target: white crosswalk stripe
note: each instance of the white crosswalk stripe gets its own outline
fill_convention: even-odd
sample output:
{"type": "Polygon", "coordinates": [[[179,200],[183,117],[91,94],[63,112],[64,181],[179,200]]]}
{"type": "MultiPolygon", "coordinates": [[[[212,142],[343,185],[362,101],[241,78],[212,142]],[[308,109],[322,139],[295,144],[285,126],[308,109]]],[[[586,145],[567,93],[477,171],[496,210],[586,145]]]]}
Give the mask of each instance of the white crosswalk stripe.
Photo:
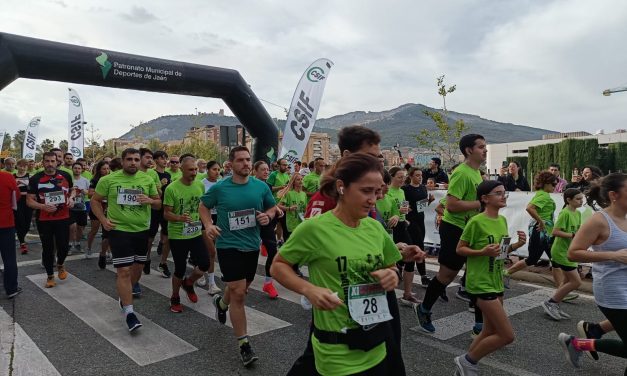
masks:
{"type": "Polygon", "coordinates": [[[70,274],[65,281],[59,281],[58,286],[54,288],[45,288],[46,273],[26,276],[28,279],[75,315],[137,364],[143,366],[198,350],[198,349],[137,312],[136,313],[143,326],[137,334],[130,335],[127,329],[117,301],[88,284],[70,274]]]}
{"type": "MultiPolygon", "coordinates": [[[[252,336],[289,326],[292,324],[247,306],[245,306],[247,322],[248,334],[252,336]]],[[[164,304],[169,306],[169,301],[172,291],[171,279],[161,277],[160,273],[153,269],[153,273],[141,276],[140,285],[144,286],[160,294],[165,297],[164,304]]],[[[215,307],[211,298],[206,294],[200,294],[206,290],[198,289],[199,299],[197,303],[192,303],[188,301],[183,292],[181,292],[181,304],[194,310],[213,320],[217,320],[215,313],[215,307]]],[[[232,327],[228,313],[226,325],[232,327]]],[[[116,272],[115,268],[109,265],[106,269],[116,272]]]]}

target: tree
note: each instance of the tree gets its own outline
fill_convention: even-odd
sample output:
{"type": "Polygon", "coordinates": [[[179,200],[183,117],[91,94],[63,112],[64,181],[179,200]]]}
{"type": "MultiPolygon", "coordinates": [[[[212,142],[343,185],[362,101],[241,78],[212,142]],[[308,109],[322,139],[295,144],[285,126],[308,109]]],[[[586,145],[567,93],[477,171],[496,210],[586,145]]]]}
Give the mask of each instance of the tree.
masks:
{"type": "Polygon", "coordinates": [[[437,77],[438,95],[442,96],[443,104],[442,111],[431,111],[425,110],[424,114],[428,116],[435,124],[436,130],[422,129],[416,139],[419,145],[437,155],[442,159],[443,165],[450,166],[458,162],[458,158],[460,154],[459,147],[459,140],[463,133],[467,132],[469,128],[462,119],[458,120],[453,124],[450,124],[448,120],[448,113],[446,105],[446,99],[447,95],[453,93],[456,89],[456,84],[448,87],[444,84],[445,75],[437,77]]]}
{"type": "Polygon", "coordinates": [[[40,147],[44,152],[48,151],[53,148],[55,147],[54,144],[54,140],[51,140],[46,138],[41,142],[40,147]]]}
{"type": "Polygon", "coordinates": [[[10,134],[8,132],[4,134],[4,137],[2,141],[2,151],[6,151],[12,154],[10,149],[11,149],[12,138],[10,134]]]}
{"type": "Polygon", "coordinates": [[[12,143],[12,153],[16,154],[17,155],[22,156],[23,141],[24,141],[25,134],[25,130],[20,130],[13,136],[12,143]]]}
{"type": "Polygon", "coordinates": [[[67,140],[61,140],[59,143],[59,147],[63,152],[67,152],[68,151],[68,147],[69,145],[67,140]]]}
{"type": "Polygon", "coordinates": [[[211,141],[192,140],[192,142],[186,144],[182,144],[171,146],[166,146],[166,152],[170,155],[181,155],[186,153],[190,153],[198,157],[207,160],[219,160],[218,156],[223,157],[225,156],[220,155],[219,149],[217,145],[211,141]]]}
{"type": "Polygon", "coordinates": [[[147,146],[150,150],[154,152],[160,150],[164,150],[164,145],[160,142],[159,138],[153,138],[148,142],[147,146]]]}

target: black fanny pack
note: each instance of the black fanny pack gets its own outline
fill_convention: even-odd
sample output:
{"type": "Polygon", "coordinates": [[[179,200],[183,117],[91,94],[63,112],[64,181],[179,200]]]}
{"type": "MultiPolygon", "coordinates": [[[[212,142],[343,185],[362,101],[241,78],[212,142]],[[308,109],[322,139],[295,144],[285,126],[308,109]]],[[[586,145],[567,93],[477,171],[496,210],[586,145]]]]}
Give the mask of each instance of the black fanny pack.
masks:
{"type": "Polygon", "coordinates": [[[348,329],[346,333],[342,333],[326,331],[314,327],[314,335],[321,343],[330,344],[345,344],[352,350],[358,350],[369,351],[384,342],[391,332],[392,329],[389,321],[373,325],[363,326],[353,329],[348,329]]]}

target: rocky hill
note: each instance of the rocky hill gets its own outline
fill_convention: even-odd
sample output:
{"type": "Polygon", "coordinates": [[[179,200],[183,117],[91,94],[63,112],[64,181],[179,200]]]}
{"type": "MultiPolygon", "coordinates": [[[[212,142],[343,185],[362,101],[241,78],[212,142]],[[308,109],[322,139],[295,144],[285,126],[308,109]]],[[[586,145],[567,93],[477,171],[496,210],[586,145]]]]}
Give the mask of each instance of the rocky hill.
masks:
{"type": "MultiPolygon", "coordinates": [[[[329,133],[333,142],[336,142],[336,136],[339,129],[346,126],[357,124],[364,125],[380,133],[382,137],[382,146],[389,147],[397,143],[403,146],[417,146],[414,136],[418,134],[421,128],[435,129],[434,123],[424,114],[424,110],[435,111],[435,109],[419,104],[406,104],[392,110],[377,112],[358,111],[317,120],[314,131],[329,133]]],[[[142,124],[120,137],[126,139],[137,137],[147,139],[158,138],[162,141],[181,139],[192,126],[217,125],[234,126],[240,123],[235,117],[204,113],[197,115],[171,115],[163,116],[142,124]]],[[[553,131],[508,123],[503,123],[485,119],[475,115],[453,112],[449,112],[448,116],[451,123],[461,119],[470,127],[469,132],[483,134],[489,143],[500,143],[541,139],[544,134],[557,133],[553,131]]],[[[285,120],[277,120],[277,124],[282,130],[285,125],[285,120]]]]}

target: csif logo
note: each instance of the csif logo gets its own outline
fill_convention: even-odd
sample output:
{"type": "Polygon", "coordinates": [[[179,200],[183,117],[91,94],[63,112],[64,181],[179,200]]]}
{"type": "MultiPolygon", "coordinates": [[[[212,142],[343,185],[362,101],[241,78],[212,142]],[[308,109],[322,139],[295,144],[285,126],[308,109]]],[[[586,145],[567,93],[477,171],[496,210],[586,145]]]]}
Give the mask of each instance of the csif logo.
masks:
{"type": "Polygon", "coordinates": [[[312,82],[319,82],[325,79],[325,73],[323,69],[319,67],[311,67],[307,72],[307,79],[312,82]]]}
{"type": "Polygon", "coordinates": [[[70,148],[70,152],[74,155],[73,156],[78,158],[82,156],[81,153],[80,149],[77,147],[74,146],[70,148]]]}
{"type": "Polygon", "coordinates": [[[106,53],[102,52],[101,53],[98,57],[94,58],[100,66],[103,77],[103,79],[106,79],[109,72],[112,67],[112,65],[108,60],[108,56],[106,53]]]}
{"type": "Polygon", "coordinates": [[[70,102],[76,107],[80,107],[81,103],[78,97],[76,96],[71,96],[70,98],[70,102]]]}
{"type": "Polygon", "coordinates": [[[39,121],[38,119],[35,119],[33,120],[29,123],[29,127],[34,128],[38,127],[39,121]]]}

